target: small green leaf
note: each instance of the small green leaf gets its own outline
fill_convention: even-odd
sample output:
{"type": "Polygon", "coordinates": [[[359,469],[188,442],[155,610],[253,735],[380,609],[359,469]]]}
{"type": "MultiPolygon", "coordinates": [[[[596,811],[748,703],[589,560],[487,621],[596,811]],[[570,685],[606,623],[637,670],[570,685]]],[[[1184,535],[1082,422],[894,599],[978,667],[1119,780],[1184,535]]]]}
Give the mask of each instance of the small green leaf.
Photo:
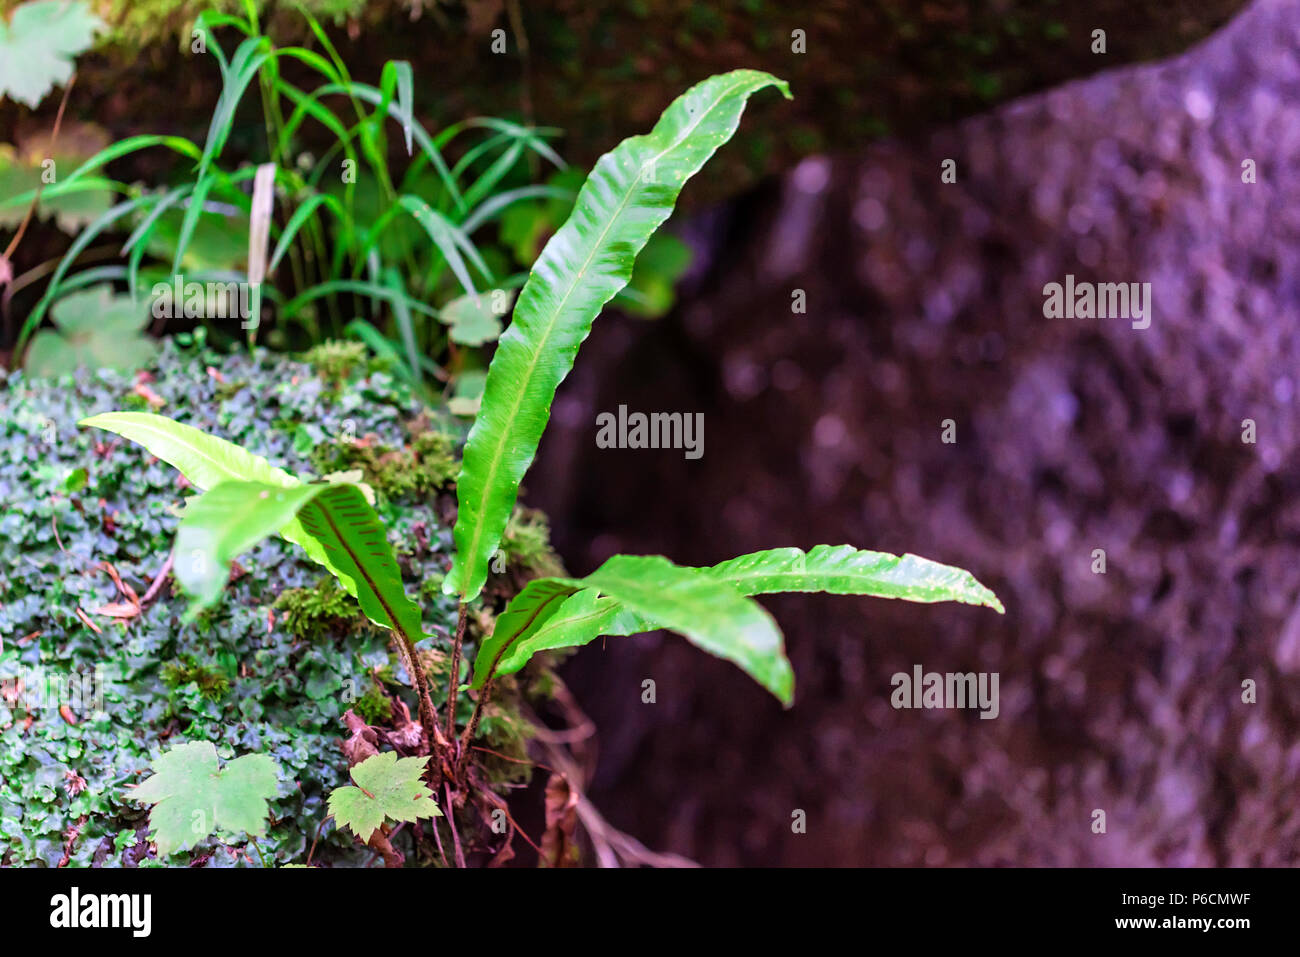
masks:
{"type": "Polygon", "coordinates": [[[82,490],[86,485],[88,481],[88,474],[86,468],[76,468],[69,471],[65,477],[62,484],[65,492],[73,494],[82,490]]]}
{"type": "Polygon", "coordinates": [[[150,764],[154,774],[128,793],[129,799],[152,805],[150,824],[160,857],[194,846],[220,829],[232,833],[243,832],[253,837],[265,834],[269,800],[276,795],[279,770],[275,762],[267,755],[249,754],[227,762],[224,769],[219,769],[216,750],[211,742],[199,741],[180,745],[161,755],[150,764]]]}
{"type": "Polygon", "coordinates": [[[498,339],[502,331],[501,316],[508,312],[514,298],[514,291],[487,291],[477,294],[466,294],[450,301],[440,310],[439,319],[450,327],[449,336],[453,342],[464,345],[477,346],[498,339]]]}
{"type": "Polygon", "coordinates": [[[157,351],[157,343],[141,332],[150,319],[147,304],[132,301],[130,295],[114,295],[111,284],[102,284],[63,296],[53,307],[52,320],[58,331],[42,330],[33,340],[25,360],[25,368],[33,376],[56,376],[73,370],[82,363],[93,369],[108,368],[120,371],[133,371],[148,363],[157,351]]]}
{"type": "Polygon", "coordinates": [[[396,752],[388,751],[374,755],[351,768],[351,776],[356,786],[337,787],[329,796],[328,807],[338,824],[349,828],[366,842],[386,819],[411,822],[424,818],[442,816],[430,790],[421,779],[428,757],[411,757],[398,759],[396,752]]]}
{"type": "Polygon", "coordinates": [[[0,18],[0,98],[8,96],[34,109],[54,85],[66,83],[72,74],[72,59],[90,48],[96,32],[104,28],[104,23],[91,13],[89,5],[79,0],[38,0],[18,6],[8,26],[0,18]]]}

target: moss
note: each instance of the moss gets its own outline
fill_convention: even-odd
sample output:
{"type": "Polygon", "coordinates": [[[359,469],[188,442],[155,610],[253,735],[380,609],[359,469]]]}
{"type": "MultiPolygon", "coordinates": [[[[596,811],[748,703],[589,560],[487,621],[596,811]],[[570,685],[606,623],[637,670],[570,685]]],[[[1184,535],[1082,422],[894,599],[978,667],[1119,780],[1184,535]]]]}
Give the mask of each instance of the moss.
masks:
{"type": "MultiPolygon", "coordinates": [[[[241,16],[246,15],[243,0],[108,0],[96,0],[92,5],[95,11],[110,27],[109,39],[139,47],[172,34],[188,43],[190,26],[200,12],[210,9],[241,16]]],[[[320,20],[337,26],[360,15],[367,6],[367,0],[303,0],[304,7],[320,20]]],[[[265,0],[254,0],[254,5],[264,20],[281,5],[265,0]]]]}
{"type": "Polygon", "coordinates": [[[368,370],[367,349],[363,343],[351,341],[327,340],[306,351],[302,359],[314,368],[324,381],[336,392],[349,382],[357,370],[368,370]]]}
{"type": "Polygon", "coordinates": [[[486,709],[480,725],[480,732],[488,747],[502,757],[480,752],[481,764],[488,781],[494,785],[524,784],[530,779],[533,768],[528,755],[527,744],[535,734],[534,726],[520,714],[517,698],[513,694],[502,704],[490,704],[486,709]]]}
{"type": "Polygon", "coordinates": [[[165,663],[161,670],[161,677],[164,684],[170,688],[175,689],[192,683],[197,686],[202,697],[212,701],[219,701],[227,695],[230,689],[230,681],[225,675],[213,668],[198,664],[192,656],[184,655],[177,661],[165,663]]]}
{"type": "Polygon", "coordinates": [[[442,586],[446,576],[443,574],[432,574],[421,583],[419,591],[419,597],[422,602],[428,602],[442,597],[442,586]]]}
{"type": "Polygon", "coordinates": [[[289,588],[281,592],[273,606],[282,615],[285,627],[291,634],[308,641],[317,641],[325,637],[341,633],[350,635],[363,627],[364,619],[355,600],[347,594],[332,576],[326,576],[312,588],[289,588]]]}
{"type": "Polygon", "coordinates": [[[508,566],[543,576],[564,574],[562,567],[550,544],[549,522],[543,512],[518,506],[508,523],[501,542],[501,550],[508,566]]]}
{"type": "Polygon", "coordinates": [[[327,441],[316,446],[311,453],[311,462],[319,475],[361,468],[367,482],[387,498],[426,497],[453,480],[459,470],[459,461],[455,454],[455,439],[434,427],[417,433],[406,448],[398,449],[377,443],[369,439],[327,441]]]}
{"type": "Polygon", "coordinates": [[[377,724],[387,720],[391,717],[392,709],[391,700],[380,687],[374,686],[363,695],[352,705],[353,710],[369,724],[377,724]]]}

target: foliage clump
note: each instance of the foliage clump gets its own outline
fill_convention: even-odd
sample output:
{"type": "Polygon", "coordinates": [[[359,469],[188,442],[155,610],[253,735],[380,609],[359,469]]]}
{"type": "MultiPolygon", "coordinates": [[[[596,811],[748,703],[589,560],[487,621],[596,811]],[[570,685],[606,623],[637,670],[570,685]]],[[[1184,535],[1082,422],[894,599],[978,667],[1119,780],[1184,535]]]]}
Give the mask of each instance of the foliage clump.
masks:
{"type": "Polygon", "coordinates": [[[355,600],[342,589],[333,576],[324,576],[312,587],[288,588],[281,592],[272,607],[282,617],[285,628],[298,637],[307,641],[317,641],[329,635],[354,633],[365,625],[365,621],[355,600]]]}
{"type": "Polygon", "coordinates": [[[371,366],[365,345],[361,342],[341,340],[327,340],[314,346],[304,354],[303,359],[316,370],[319,376],[337,393],[358,371],[369,371],[371,366]]]}
{"type": "Polygon", "coordinates": [[[392,708],[391,700],[376,683],[352,704],[353,710],[369,724],[374,725],[389,720],[392,708]]]}
{"type": "MultiPolygon", "coordinates": [[[[135,393],[134,375],[83,370],[51,381],[0,371],[0,540],[13,560],[0,564],[0,866],[161,866],[150,850],[116,839],[144,832],[147,809],[130,796],[144,768],[184,741],[218,741],[223,759],[256,752],[272,758],[288,786],[269,800],[271,826],[258,843],[268,865],[303,861],[331,790],[347,783],[347,760],[338,746],[349,707],[379,726],[391,721],[391,697],[412,702],[408,680],[384,635],[359,623],[351,598],[345,618],[295,620],[316,638],[305,641],[273,607],[285,590],[315,596],[299,608],[337,613],[343,604],[317,584],[323,571],[287,542],[270,538],[244,554],[222,600],[183,628],[187,598],[165,586],[132,619],[118,620],[99,610],[123,599],[103,563],[142,596],[174,547],[178,505],[193,492],[170,466],[76,423],[86,416],[124,407],[135,393]],[[39,671],[98,680],[103,705],[67,722],[55,703],[15,692],[22,678],[39,671]]],[[[301,423],[311,423],[329,436],[352,428],[391,448],[401,448],[422,411],[407,386],[381,371],[347,382],[332,401],[323,401],[326,384],[303,362],[267,353],[227,355],[172,340],[162,345],[148,387],[165,403],[155,410],[214,432],[300,474],[313,471],[301,423]]],[[[442,577],[450,558],[450,528],[432,505],[405,495],[376,503],[402,556],[401,571],[410,591],[442,577]]],[[[371,855],[348,834],[326,827],[312,861],[327,866],[361,865],[371,855]]],[[[247,864],[247,855],[228,854],[218,833],[164,862],[226,867],[247,864]]],[[[422,656],[445,656],[449,599],[426,604],[422,656]]],[[[487,781],[498,785],[514,767],[486,770],[487,781]]],[[[503,694],[497,696],[507,716],[517,715],[518,705],[503,694]]]]}
{"type": "Polygon", "coordinates": [[[416,433],[408,445],[395,448],[376,441],[369,435],[361,439],[344,438],[319,444],[311,452],[312,467],[321,475],[360,469],[367,483],[389,499],[405,499],[428,496],[453,481],[461,466],[455,452],[455,438],[435,427],[416,433]]]}
{"type": "Polygon", "coordinates": [[[214,667],[199,664],[192,655],[184,655],[178,660],[164,663],[161,670],[161,677],[164,684],[173,689],[179,688],[192,683],[196,685],[201,695],[210,701],[218,701],[230,692],[230,679],[214,667]]]}
{"type": "Polygon", "coordinates": [[[549,520],[545,514],[539,510],[518,506],[513,513],[501,540],[501,550],[508,566],[538,575],[559,575],[563,573],[559,560],[551,548],[549,520]]]}

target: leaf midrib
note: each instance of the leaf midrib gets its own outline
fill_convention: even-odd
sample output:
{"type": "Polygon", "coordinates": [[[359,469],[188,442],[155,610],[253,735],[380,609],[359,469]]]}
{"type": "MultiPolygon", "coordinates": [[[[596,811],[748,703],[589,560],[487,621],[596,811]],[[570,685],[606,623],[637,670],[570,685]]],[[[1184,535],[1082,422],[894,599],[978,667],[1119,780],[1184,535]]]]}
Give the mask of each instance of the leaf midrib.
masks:
{"type": "Polygon", "coordinates": [[[358,559],[354,550],[345,539],[329,512],[317,499],[313,498],[303,508],[316,507],[342,547],[388,617],[392,630],[399,632],[412,642],[419,640],[423,635],[413,636],[407,633],[389,604],[363,565],[358,559]]]}
{"type": "MultiPolygon", "coordinates": [[[[541,358],[554,331],[558,319],[614,224],[624,212],[647,165],[652,165],[665,155],[677,148],[724,99],[750,79],[746,78],[727,88],[672,144],[664,149],[646,164],[641,164],[636,178],[625,193],[616,212],[609,220],[583,265],[577,272],[564,297],[552,312],[542,339],[530,359],[523,386],[516,390],[516,399],[512,404],[509,422],[513,422],[527,392],[526,384],[532,381],[541,358]]],[[[476,557],[481,538],[486,510],[507,443],[508,430],[503,430],[501,440],[497,443],[490,461],[477,512],[477,519],[471,540],[471,546],[466,549],[467,575],[476,557]]],[[[462,582],[462,595],[468,591],[466,584],[462,582]]]]}
{"type": "Polygon", "coordinates": [[[485,683],[494,677],[497,668],[503,656],[527,631],[535,621],[545,607],[558,598],[569,598],[574,592],[557,591],[539,602],[527,619],[511,638],[499,649],[492,661],[485,678],[485,683]]]}

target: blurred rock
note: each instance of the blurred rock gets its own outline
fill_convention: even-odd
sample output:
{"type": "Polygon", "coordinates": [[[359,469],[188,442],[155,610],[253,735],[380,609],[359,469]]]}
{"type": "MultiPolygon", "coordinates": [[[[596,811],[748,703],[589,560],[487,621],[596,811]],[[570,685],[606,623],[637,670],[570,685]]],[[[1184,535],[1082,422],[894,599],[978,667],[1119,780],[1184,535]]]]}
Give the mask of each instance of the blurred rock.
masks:
{"type": "Polygon", "coordinates": [[[678,313],[657,325],[602,318],[561,398],[573,414],[552,425],[529,499],[552,514],[569,567],[583,573],[612,551],[657,552],[696,565],[767,546],[846,542],[964,565],[999,593],[1008,612],[824,596],[763,599],[785,628],[798,683],[796,707],[787,713],[741,673],[678,640],[611,639],[577,654],[565,674],[601,729],[602,756],[591,796],[613,823],[652,845],[713,864],[1038,865],[1294,865],[1300,862],[1300,684],[1300,425],[1295,398],[1300,344],[1300,4],[1262,0],[1205,43],[1169,62],[1117,70],[1012,103],[916,142],[889,142],[854,156],[807,160],[780,181],[686,225],[702,252],[678,313]],[[705,456],[595,449],[594,415],[622,403],[633,409],[706,412],[705,456]],[[927,670],[1000,672],[1001,717],[984,722],[973,712],[894,710],[889,706],[890,676],[920,662],[927,670]],[[1155,316],[1146,330],[1121,319],[1044,319],[1043,286],[1069,275],[1088,282],[1151,282],[1155,316]],[[640,681],[657,680],[658,704],[640,703],[640,681]],[[939,182],[944,159],[956,159],[957,183],[939,182]],[[940,443],[942,420],[956,421],[957,443],[940,443]],[[1091,833],[1093,809],[1106,810],[1107,834],[1091,833]],[[807,811],[807,834],[791,833],[793,810],[807,811]],[[791,314],[792,292],[806,292],[807,315],[791,314]],[[1258,703],[1243,703],[1243,680],[1256,682],[1258,703]],[[1105,549],[1106,574],[1091,571],[1096,548],[1105,549]],[[1245,419],[1254,420],[1257,443],[1242,442],[1245,419]],[[1253,160],[1257,182],[1243,183],[1244,161],[1253,160]]]}

